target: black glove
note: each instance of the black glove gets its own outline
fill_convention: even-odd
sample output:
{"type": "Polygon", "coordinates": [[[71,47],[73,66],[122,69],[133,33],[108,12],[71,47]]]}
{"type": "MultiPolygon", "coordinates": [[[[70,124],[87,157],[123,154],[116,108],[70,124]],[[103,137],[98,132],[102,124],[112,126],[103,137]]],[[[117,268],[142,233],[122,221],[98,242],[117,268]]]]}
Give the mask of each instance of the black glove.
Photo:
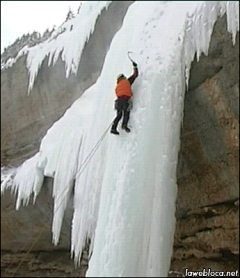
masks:
{"type": "Polygon", "coordinates": [[[133,62],[132,61],[133,67],[137,67],[137,63],[133,62]]]}

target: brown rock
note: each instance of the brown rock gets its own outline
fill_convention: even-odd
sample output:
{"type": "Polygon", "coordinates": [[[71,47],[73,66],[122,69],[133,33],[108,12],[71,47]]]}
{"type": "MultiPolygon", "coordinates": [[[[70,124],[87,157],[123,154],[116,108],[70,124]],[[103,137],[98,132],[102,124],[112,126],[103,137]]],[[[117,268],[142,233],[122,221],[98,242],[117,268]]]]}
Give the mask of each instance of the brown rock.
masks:
{"type": "Polygon", "coordinates": [[[202,55],[199,62],[193,60],[190,76],[189,89],[186,93],[184,109],[184,117],[177,173],[178,179],[178,191],[176,215],[177,221],[175,234],[174,249],[169,277],[184,277],[186,267],[192,271],[202,270],[206,268],[217,271],[236,271],[239,267],[239,32],[237,35],[236,44],[232,45],[232,39],[226,28],[226,16],[217,20],[213,32],[208,56],[202,55]]]}

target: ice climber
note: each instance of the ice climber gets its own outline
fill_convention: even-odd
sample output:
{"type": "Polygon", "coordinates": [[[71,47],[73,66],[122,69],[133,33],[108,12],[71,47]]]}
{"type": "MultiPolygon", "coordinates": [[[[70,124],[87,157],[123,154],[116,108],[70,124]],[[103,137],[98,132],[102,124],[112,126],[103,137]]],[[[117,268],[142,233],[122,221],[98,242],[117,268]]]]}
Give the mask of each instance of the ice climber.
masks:
{"type": "Polygon", "coordinates": [[[117,96],[117,100],[115,102],[115,109],[117,110],[117,114],[113,122],[112,128],[111,129],[111,133],[116,134],[118,135],[119,133],[117,129],[118,124],[122,117],[123,115],[122,127],[126,132],[130,132],[130,130],[128,126],[128,123],[132,106],[131,98],[133,94],[132,93],[131,86],[137,77],[138,76],[138,72],[137,63],[133,62],[132,62],[134,70],[134,73],[128,78],[126,78],[123,74],[119,74],[117,78],[117,85],[115,89],[115,92],[117,96]]]}

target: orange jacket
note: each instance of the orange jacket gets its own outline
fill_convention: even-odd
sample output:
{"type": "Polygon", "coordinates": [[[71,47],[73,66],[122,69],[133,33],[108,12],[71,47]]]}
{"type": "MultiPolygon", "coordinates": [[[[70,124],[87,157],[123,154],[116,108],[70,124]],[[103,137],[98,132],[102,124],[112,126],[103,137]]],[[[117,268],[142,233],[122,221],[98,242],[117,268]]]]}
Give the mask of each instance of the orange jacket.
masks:
{"type": "Polygon", "coordinates": [[[129,80],[124,78],[125,79],[122,79],[118,80],[118,81],[115,91],[118,98],[124,97],[131,98],[132,96],[131,84],[130,84],[129,80]]]}

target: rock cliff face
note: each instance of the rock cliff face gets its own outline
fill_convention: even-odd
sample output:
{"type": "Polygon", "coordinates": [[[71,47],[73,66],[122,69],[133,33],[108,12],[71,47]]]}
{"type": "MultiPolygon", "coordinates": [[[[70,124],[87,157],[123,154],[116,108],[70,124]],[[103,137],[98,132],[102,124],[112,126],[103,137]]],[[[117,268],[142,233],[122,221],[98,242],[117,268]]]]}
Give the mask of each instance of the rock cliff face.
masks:
{"type": "MultiPolygon", "coordinates": [[[[186,92],[177,177],[178,187],[178,196],[176,204],[176,213],[177,223],[175,235],[174,250],[169,277],[184,276],[186,267],[190,271],[196,271],[210,268],[217,271],[234,271],[239,268],[239,137],[239,33],[234,46],[226,27],[226,16],[216,22],[212,37],[208,56],[201,55],[200,60],[192,62],[189,87],[186,92]]],[[[95,31],[85,48],[79,71],[85,73],[65,79],[63,62],[58,61],[55,67],[48,68],[45,60],[32,91],[27,97],[27,71],[24,65],[25,57],[21,58],[13,67],[2,72],[2,119],[1,156],[3,164],[9,163],[13,165],[18,165],[28,157],[38,150],[40,141],[54,121],[61,117],[74,100],[80,96],[84,89],[94,83],[101,69],[107,48],[113,35],[101,32],[110,16],[114,14],[115,32],[120,26],[125,12],[131,2],[120,2],[126,4],[119,9],[119,1],[115,1],[108,9],[118,9],[118,13],[103,13],[98,20],[95,31]],[[86,62],[91,55],[97,58],[90,61],[86,62]],[[99,41],[100,34],[107,36],[99,41]],[[94,44],[98,39],[98,45],[94,44]]],[[[14,197],[8,192],[3,195],[1,209],[2,219],[1,239],[2,249],[13,252],[30,251],[51,251],[62,249],[69,253],[70,241],[71,201],[65,217],[59,245],[55,248],[51,242],[52,202],[51,194],[52,182],[51,178],[46,178],[44,185],[35,205],[21,207],[19,211],[14,210],[14,197]]]]}
{"type": "Polygon", "coordinates": [[[216,22],[212,36],[208,56],[201,55],[200,60],[192,63],[189,86],[185,96],[184,117],[181,135],[181,146],[179,157],[177,178],[178,184],[178,193],[176,213],[177,219],[177,225],[175,235],[174,251],[171,269],[175,278],[177,273],[182,277],[187,267],[189,271],[196,271],[210,268],[216,271],[234,271],[240,267],[238,262],[239,254],[239,34],[237,35],[236,44],[233,46],[231,36],[227,31],[225,15],[216,22]]]}
{"type": "Polygon", "coordinates": [[[71,74],[68,79],[65,76],[65,67],[63,62],[59,59],[54,66],[48,67],[48,59],[44,60],[32,90],[28,96],[28,74],[26,66],[26,57],[24,56],[19,59],[13,67],[1,71],[1,165],[6,165],[10,163],[14,166],[18,166],[25,160],[33,155],[39,148],[40,142],[52,124],[59,119],[77,98],[90,86],[95,82],[102,68],[105,56],[111,41],[114,35],[121,26],[125,14],[129,6],[133,1],[114,1],[109,6],[107,10],[103,10],[96,22],[95,29],[83,51],[77,75],[71,74]],[[111,28],[107,27],[111,21],[111,28]]]}

